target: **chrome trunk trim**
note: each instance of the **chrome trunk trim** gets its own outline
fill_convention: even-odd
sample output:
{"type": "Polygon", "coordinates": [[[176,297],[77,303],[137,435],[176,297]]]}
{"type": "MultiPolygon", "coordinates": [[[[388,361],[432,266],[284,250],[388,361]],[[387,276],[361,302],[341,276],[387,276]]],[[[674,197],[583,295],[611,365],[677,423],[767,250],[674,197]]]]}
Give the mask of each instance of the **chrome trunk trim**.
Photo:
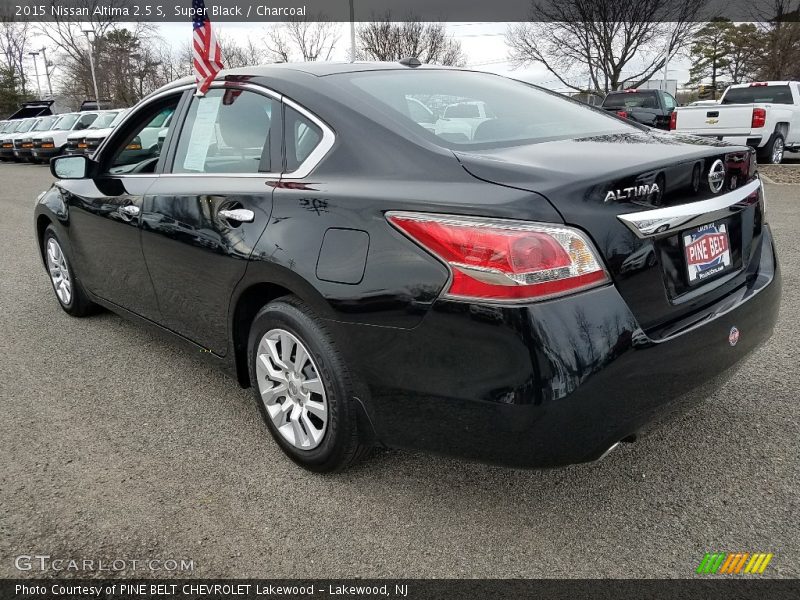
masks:
{"type": "Polygon", "coordinates": [[[619,215],[618,219],[626,225],[635,234],[642,239],[667,236],[679,229],[684,229],[705,224],[726,217],[747,207],[758,201],[761,195],[755,195],[762,187],[761,179],[756,179],[742,187],[712,199],[681,205],[619,215]]]}

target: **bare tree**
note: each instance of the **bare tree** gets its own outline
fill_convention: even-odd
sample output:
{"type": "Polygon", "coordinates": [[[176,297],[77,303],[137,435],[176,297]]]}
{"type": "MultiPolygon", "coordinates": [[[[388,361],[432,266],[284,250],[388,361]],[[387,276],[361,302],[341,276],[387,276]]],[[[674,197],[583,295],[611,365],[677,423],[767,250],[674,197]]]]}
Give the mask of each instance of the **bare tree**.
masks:
{"type": "Polygon", "coordinates": [[[703,6],[705,0],[590,0],[561,0],[557,2],[536,3],[532,5],[531,22],[513,24],[508,29],[506,37],[512,63],[517,67],[539,62],[566,87],[577,91],[589,89],[605,92],[629,85],[638,85],[654,76],[671,56],[688,44],[695,28],[692,22],[703,6]]]}
{"type": "Polygon", "coordinates": [[[339,24],[329,20],[323,14],[315,17],[295,18],[283,23],[272,26],[268,31],[266,45],[269,56],[273,62],[290,62],[295,59],[305,61],[330,60],[339,38],[339,24]]]}
{"type": "Polygon", "coordinates": [[[757,5],[760,9],[754,17],[760,23],[764,37],[764,51],[754,58],[758,64],[759,78],[767,80],[775,80],[790,79],[800,77],[800,24],[800,0],[772,0],[770,4],[765,3],[757,5]]]}
{"type": "Polygon", "coordinates": [[[27,80],[25,68],[25,59],[30,47],[32,33],[31,24],[27,22],[15,22],[4,18],[0,20],[0,51],[3,55],[3,65],[7,75],[19,88],[22,96],[27,95],[27,80]]]}
{"type": "Polygon", "coordinates": [[[236,68],[244,66],[256,65],[263,62],[265,58],[265,53],[263,49],[258,46],[248,37],[245,44],[239,45],[235,38],[224,35],[218,36],[223,63],[226,68],[236,68]]]}
{"type": "Polygon", "coordinates": [[[412,18],[403,22],[391,22],[391,16],[388,12],[384,20],[365,23],[357,29],[358,44],[357,57],[361,59],[367,59],[383,61],[395,61],[409,57],[414,57],[427,64],[436,64],[462,66],[466,61],[459,42],[447,35],[444,25],[440,23],[423,22],[412,18]]]}

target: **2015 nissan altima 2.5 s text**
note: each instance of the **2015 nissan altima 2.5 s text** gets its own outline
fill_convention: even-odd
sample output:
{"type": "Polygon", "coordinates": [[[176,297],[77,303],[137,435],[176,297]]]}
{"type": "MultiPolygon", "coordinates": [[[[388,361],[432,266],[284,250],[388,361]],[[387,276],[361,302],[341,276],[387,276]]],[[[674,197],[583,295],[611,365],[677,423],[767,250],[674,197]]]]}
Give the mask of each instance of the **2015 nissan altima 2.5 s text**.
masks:
{"type": "Polygon", "coordinates": [[[292,460],[313,471],[335,471],[350,465],[375,445],[419,449],[518,467],[550,467],[598,459],[620,441],[632,439],[664,411],[701,399],[772,333],[780,302],[780,276],[755,159],[751,148],[650,129],[524,83],[491,74],[427,66],[408,59],[398,63],[286,64],[222,71],[206,94],[198,97],[191,79],[176,81],[139,102],[92,155],[57,157],[50,166],[58,181],[37,200],[34,230],[57,300],[68,314],[82,318],[102,306],[181,339],[250,387],[272,437],[292,460]],[[159,144],[147,142],[152,129],[159,130],[159,144]]]}

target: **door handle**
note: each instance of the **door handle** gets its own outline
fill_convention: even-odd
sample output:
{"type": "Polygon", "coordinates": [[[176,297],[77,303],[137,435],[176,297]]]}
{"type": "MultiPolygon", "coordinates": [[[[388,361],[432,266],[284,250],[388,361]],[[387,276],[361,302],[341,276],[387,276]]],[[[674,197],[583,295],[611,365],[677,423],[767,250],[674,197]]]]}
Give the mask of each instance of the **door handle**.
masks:
{"type": "Polygon", "coordinates": [[[241,223],[246,222],[254,222],[255,215],[253,211],[246,209],[223,209],[218,212],[220,217],[241,223]]]}
{"type": "Polygon", "coordinates": [[[120,212],[129,217],[137,217],[140,213],[140,208],[135,205],[126,205],[119,208],[120,212]]]}

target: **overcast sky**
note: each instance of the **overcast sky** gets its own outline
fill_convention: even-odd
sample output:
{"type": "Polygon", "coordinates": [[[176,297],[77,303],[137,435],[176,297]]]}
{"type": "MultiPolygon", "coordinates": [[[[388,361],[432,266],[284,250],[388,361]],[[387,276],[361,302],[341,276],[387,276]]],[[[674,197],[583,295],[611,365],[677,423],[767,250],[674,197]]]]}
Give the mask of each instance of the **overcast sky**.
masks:
{"type": "MultiPolygon", "coordinates": [[[[566,91],[563,85],[541,65],[532,65],[526,68],[514,69],[508,61],[508,50],[504,38],[508,23],[446,23],[447,32],[461,43],[469,68],[504,74],[549,88],[561,91],[566,91]]],[[[255,41],[264,37],[266,30],[273,24],[265,23],[222,23],[216,22],[215,26],[220,35],[233,37],[241,41],[249,37],[255,41]]],[[[161,35],[167,42],[176,46],[189,42],[191,33],[191,24],[171,22],[158,25],[161,35]]],[[[349,48],[349,23],[340,23],[340,36],[333,55],[333,60],[347,60],[349,48]]],[[[669,79],[677,79],[679,87],[687,81],[689,65],[688,60],[677,58],[670,63],[669,79]]],[[[42,87],[46,85],[41,63],[39,69],[42,87]]],[[[38,37],[36,44],[48,45],[48,40],[38,37]]],[[[664,76],[662,70],[655,78],[660,79],[664,76]]]]}
{"type": "MultiPolygon", "coordinates": [[[[550,88],[557,89],[564,88],[541,64],[522,69],[513,69],[508,60],[508,50],[504,38],[508,23],[445,23],[448,33],[460,42],[467,59],[468,66],[476,69],[505,74],[550,88]]],[[[221,35],[235,36],[240,39],[249,36],[254,40],[264,36],[264,32],[272,24],[262,23],[214,23],[221,35]]],[[[176,44],[184,35],[188,41],[189,29],[185,23],[166,23],[159,26],[165,39],[176,44]]],[[[687,81],[689,65],[687,59],[674,59],[669,66],[669,79],[677,79],[679,87],[687,81]]],[[[334,60],[347,60],[349,47],[349,23],[342,23],[340,38],[335,49],[334,60]]],[[[663,78],[663,70],[656,75],[658,79],[663,78]]]]}

